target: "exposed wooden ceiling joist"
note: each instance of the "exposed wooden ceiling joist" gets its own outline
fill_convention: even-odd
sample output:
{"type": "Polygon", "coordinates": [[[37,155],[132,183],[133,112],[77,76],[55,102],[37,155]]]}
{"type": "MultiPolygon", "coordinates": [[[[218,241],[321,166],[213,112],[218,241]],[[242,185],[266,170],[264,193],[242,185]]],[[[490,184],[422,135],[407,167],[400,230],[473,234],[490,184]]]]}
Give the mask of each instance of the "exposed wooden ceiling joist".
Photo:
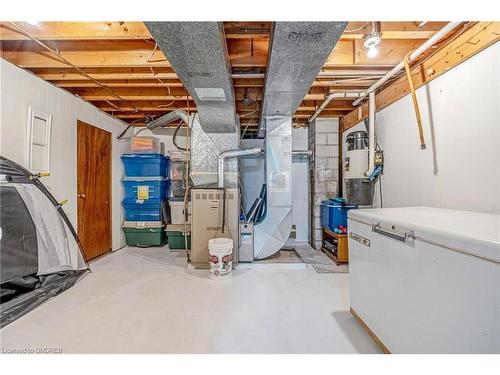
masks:
{"type": "Polygon", "coordinates": [[[224,25],[225,35],[226,39],[240,39],[245,38],[249,39],[256,38],[269,38],[270,33],[272,26],[272,22],[225,22],[224,25]]]}
{"type": "MultiPolygon", "coordinates": [[[[421,22],[381,22],[381,39],[428,39],[444,26],[448,22],[427,22],[421,26],[421,22]]],[[[362,39],[367,34],[372,31],[372,22],[351,22],[347,25],[346,30],[342,36],[342,40],[353,39],[362,39]]]]}
{"type": "MultiPolygon", "coordinates": [[[[134,125],[144,125],[144,116],[157,116],[174,109],[196,110],[194,102],[190,100],[188,107],[186,92],[176,74],[142,22],[43,22],[35,26],[20,22],[15,24],[56,51],[99,83],[94,82],[63,62],[55,55],[47,51],[9,24],[0,22],[0,36],[2,57],[21,67],[28,69],[38,76],[78,95],[105,111],[128,122],[136,121],[134,125]],[[103,84],[118,94],[120,99],[98,85],[103,84]]],[[[364,90],[403,59],[404,55],[418,46],[444,26],[447,22],[381,22],[381,39],[378,56],[369,58],[363,45],[363,37],[373,28],[368,22],[351,22],[332,52],[322,70],[297,110],[293,121],[296,126],[304,126],[310,116],[332,90],[364,90]]],[[[224,22],[225,35],[233,77],[237,111],[242,117],[241,124],[251,132],[258,127],[272,22],[224,22]]],[[[354,109],[350,100],[335,99],[331,102],[319,116],[323,117],[341,117],[354,109]]]]}
{"type": "MultiPolygon", "coordinates": [[[[15,24],[21,27],[31,35],[41,40],[106,40],[137,39],[141,40],[146,39],[152,39],[151,35],[145,26],[143,22],[123,22],[45,22],[36,25],[32,25],[26,22],[15,22],[15,24]]],[[[0,22],[0,40],[4,41],[9,40],[29,40],[29,38],[17,31],[12,25],[7,22],[0,22]]]]}
{"type": "MultiPolygon", "coordinates": [[[[411,69],[412,80],[416,88],[420,87],[426,83],[434,79],[477,53],[492,44],[500,41],[500,22],[478,22],[467,30],[460,34],[452,41],[420,64],[411,69]]],[[[404,74],[398,79],[378,92],[376,96],[376,109],[380,110],[393,103],[410,92],[408,81],[404,74]]],[[[352,127],[364,119],[368,117],[368,107],[366,102],[364,104],[344,116],[341,120],[341,130],[344,131],[352,127]]]]}
{"type": "MultiPolygon", "coordinates": [[[[91,52],[87,51],[68,51],[60,50],[60,55],[75,65],[81,68],[120,67],[169,67],[170,65],[161,51],[143,50],[116,51],[96,50],[91,52]]],[[[2,57],[20,67],[29,69],[34,68],[56,68],[67,67],[68,65],[49,52],[33,52],[29,50],[14,51],[10,50],[2,50],[2,57]]]]}

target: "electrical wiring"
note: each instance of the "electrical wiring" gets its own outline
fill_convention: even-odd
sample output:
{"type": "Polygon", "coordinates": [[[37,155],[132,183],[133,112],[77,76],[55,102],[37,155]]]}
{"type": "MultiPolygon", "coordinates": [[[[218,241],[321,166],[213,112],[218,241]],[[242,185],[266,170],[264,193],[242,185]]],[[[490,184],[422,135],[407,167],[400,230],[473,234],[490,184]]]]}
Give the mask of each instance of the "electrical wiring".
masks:
{"type": "MultiPolygon", "coordinates": [[[[191,150],[188,148],[179,146],[177,142],[177,134],[183,123],[184,122],[180,121],[173,133],[173,140],[172,138],[173,143],[180,151],[184,151],[188,152],[191,150]]],[[[187,124],[187,134],[189,133],[189,129],[190,129],[194,121],[194,118],[199,115],[198,114],[197,112],[190,121],[189,119],[189,124],[187,124]]],[[[187,111],[189,117],[190,111],[190,107],[189,98],[190,97],[186,96],[187,100],[187,111]]],[[[188,94],[187,91],[186,94],[188,94]]]]}
{"type": "MultiPolygon", "coordinates": [[[[153,67],[150,66],[150,70],[153,75],[154,76],[156,76],[157,73],[154,71],[153,67]]],[[[166,84],[163,80],[157,77],[155,77],[160,83],[166,84]]],[[[169,91],[169,95],[170,94],[170,90],[168,85],[167,87],[169,91]]]]}
{"type": "Polygon", "coordinates": [[[62,62],[70,66],[75,69],[78,73],[92,81],[100,87],[104,89],[110,93],[116,98],[125,102],[132,108],[137,112],[138,108],[134,106],[127,100],[123,98],[119,95],[113,90],[95,79],[88,74],[82,69],[69,61],[60,54],[59,50],[55,50],[50,47],[35,37],[25,31],[20,27],[13,22],[9,22],[17,31],[35,42],[48,51],[55,55],[62,62]]]}
{"type": "Polygon", "coordinates": [[[163,108],[168,107],[176,102],[174,101],[176,100],[173,100],[169,103],[165,104],[161,104],[156,107],[158,108],[163,108]]]}
{"type": "MultiPolygon", "coordinates": [[[[245,95],[246,98],[250,99],[251,102],[255,104],[254,110],[250,112],[239,116],[241,118],[247,117],[254,114],[255,113],[259,110],[259,103],[257,99],[252,98],[246,94],[245,95]]],[[[243,138],[248,128],[252,123],[252,121],[251,121],[247,123],[245,128],[241,135],[241,138],[243,138]]]]}
{"type": "Polygon", "coordinates": [[[259,104],[257,100],[250,98],[255,105],[254,110],[250,112],[239,116],[241,118],[249,116],[257,112],[259,108],[259,104]]]}
{"type": "MultiPolygon", "coordinates": [[[[154,48],[149,56],[147,57],[146,61],[148,62],[152,62],[151,59],[157,50],[158,49],[158,45],[155,41],[155,45],[154,48]]],[[[154,60],[154,62],[167,61],[167,60],[165,57],[164,59],[156,60],[154,60]]]]}
{"type": "Polygon", "coordinates": [[[245,128],[244,129],[243,133],[241,134],[241,138],[244,138],[244,134],[245,135],[247,130],[250,125],[254,125],[251,120],[249,123],[247,123],[245,128]]]}
{"type": "Polygon", "coordinates": [[[120,135],[115,139],[120,140],[121,140],[125,141],[130,139],[130,137],[123,138],[123,137],[134,123],[138,122],[139,120],[143,120],[143,118],[139,119],[137,119],[128,124],[127,126],[120,135]]]}
{"type": "Polygon", "coordinates": [[[177,139],[177,136],[178,132],[181,127],[183,123],[181,120],[174,131],[172,140],[174,145],[180,150],[183,151],[188,151],[188,148],[183,147],[179,146],[176,139],[177,139]]]}
{"type": "Polygon", "coordinates": [[[104,100],[104,102],[111,106],[118,111],[123,111],[125,110],[119,107],[115,104],[112,102],[108,100],[104,100]]]}
{"type": "Polygon", "coordinates": [[[371,24],[368,21],[364,26],[352,29],[346,29],[345,28],[344,33],[349,33],[358,32],[364,29],[369,25],[371,24]]]}

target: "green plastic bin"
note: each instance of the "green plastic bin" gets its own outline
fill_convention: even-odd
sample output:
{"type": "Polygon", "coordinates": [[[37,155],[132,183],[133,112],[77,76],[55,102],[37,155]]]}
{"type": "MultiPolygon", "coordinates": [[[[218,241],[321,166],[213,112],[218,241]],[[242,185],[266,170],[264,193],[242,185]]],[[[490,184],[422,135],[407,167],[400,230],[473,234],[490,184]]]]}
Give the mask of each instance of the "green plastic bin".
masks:
{"type": "Polygon", "coordinates": [[[190,225],[178,224],[169,224],[166,228],[166,234],[168,238],[168,242],[170,250],[182,250],[186,249],[185,246],[185,238],[184,234],[187,229],[187,245],[189,250],[191,247],[191,240],[190,225]]]}
{"type": "Polygon", "coordinates": [[[145,222],[127,221],[121,226],[125,234],[127,245],[140,247],[163,246],[167,243],[167,237],[165,231],[165,225],[161,222],[157,221],[145,222]]]}

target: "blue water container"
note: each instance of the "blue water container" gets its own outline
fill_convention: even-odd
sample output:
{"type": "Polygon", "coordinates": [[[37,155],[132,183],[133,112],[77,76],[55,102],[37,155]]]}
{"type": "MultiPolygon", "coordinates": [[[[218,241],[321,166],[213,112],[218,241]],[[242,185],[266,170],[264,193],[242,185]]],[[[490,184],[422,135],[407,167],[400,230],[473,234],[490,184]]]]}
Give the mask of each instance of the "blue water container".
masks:
{"type": "Polygon", "coordinates": [[[132,177],[167,177],[169,174],[170,159],[161,154],[123,154],[121,158],[124,164],[126,175],[132,177]]]}
{"type": "Polygon", "coordinates": [[[320,219],[322,227],[332,230],[341,226],[347,227],[347,212],[351,209],[355,209],[358,207],[355,205],[348,205],[329,199],[321,202],[320,211],[320,219]]]}
{"type": "Polygon", "coordinates": [[[148,197],[143,200],[156,199],[160,199],[160,200],[168,198],[170,190],[170,180],[164,177],[123,177],[122,182],[125,193],[125,199],[140,199],[143,197],[148,197]]]}
{"type": "Polygon", "coordinates": [[[135,199],[125,199],[122,203],[125,210],[125,221],[161,221],[161,205],[162,201],[159,199],[139,200],[135,199]]]}

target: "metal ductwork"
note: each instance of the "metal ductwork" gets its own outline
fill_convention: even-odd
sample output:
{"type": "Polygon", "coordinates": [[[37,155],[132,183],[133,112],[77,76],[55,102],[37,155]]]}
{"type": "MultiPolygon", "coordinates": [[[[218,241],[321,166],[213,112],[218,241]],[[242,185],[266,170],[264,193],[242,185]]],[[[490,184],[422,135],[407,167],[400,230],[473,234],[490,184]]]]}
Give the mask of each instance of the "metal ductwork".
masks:
{"type": "Polygon", "coordinates": [[[189,118],[188,114],[184,111],[180,110],[175,110],[168,113],[146,124],[147,128],[152,131],[157,128],[162,127],[176,120],[181,120],[189,127],[189,118]]]}
{"type": "MultiPolygon", "coordinates": [[[[147,27],[191,96],[196,104],[197,114],[190,119],[191,127],[191,171],[190,176],[196,186],[209,186],[217,183],[217,162],[218,156],[221,152],[239,148],[239,120],[237,116],[229,61],[222,22],[145,22],[147,27]]],[[[226,187],[238,187],[238,161],[234,159],[227,162],[225,166],[226,178],[226,187]]]]}
{"type": "Polygon", "coordinates": [[[239,158],[239,157],[255,155],[259,155],[264,151],[260,148],[254,148],[250,149],[245,149],[231,150],[225,151],[220,154],[218,158],[218,188],[225,188],[225,177],[224,173],[225,169],[225,163],[226,159],[239,158]]]}
{"type": "Polygon", "coordinates": [[[171,65],[195,102],[201,127],[205,133],[235,133],[238,123],[237,119],[233,86],[229,61],[222,22],[145,22],[147,27],[163,52],[171,65]]]}
{"type": "Polygon", "coordinates": [[[265,116],[292,116],[304,98],[347,25],[347,22],[276,22],[273,27],[270,44],[263,101],[262,116],[259,132],[259,137],[263,137],[265,133],[265,116]]]}
{"type": "Polygon", "coordinates": [[[290,235],[292,223],[292,192],[291,188],[292,146],[292,129],[291,116],[272,116],[267,118],[265,150],[266,166],[266,184],[267,188],[266,201],[266,213],[262,221],[254,226],[254,259],[262,259],[271,256],[280,250],[290,235]]]}
{"type": "Polygon", "coordinates": [[[346,22],[278,22],[274,24],[271,38],[260,128],[259,135],[266,137],[266,163],[267,207],[265,219],[254,227],[254,259],[260,259],[268,257],[279,251],[289,237],[292,224],[291,164],[292,160],[291,137],[292,117],[333,49],[346,26],[346,22]]]}

